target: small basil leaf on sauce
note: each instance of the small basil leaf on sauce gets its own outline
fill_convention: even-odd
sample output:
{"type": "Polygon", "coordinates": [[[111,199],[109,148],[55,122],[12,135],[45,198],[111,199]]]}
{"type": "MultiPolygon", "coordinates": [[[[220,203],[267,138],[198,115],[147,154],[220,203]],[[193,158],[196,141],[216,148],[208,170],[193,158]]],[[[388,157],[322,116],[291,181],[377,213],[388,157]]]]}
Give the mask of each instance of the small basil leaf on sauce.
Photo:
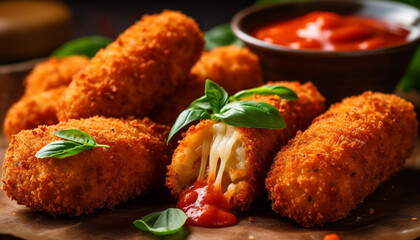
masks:
{"type": "Polygon", "coordinates": [[[240,40],[236,38],[231,29],[230,24],[226,23],[224,24],[218,25],[209,30],[204,34],[205,36],[205,40],[206,44],[205,46],[206,50],[210,50],[216,47],[230,45],[236,45],[241,47],[244,46],[243,42],[240,40]]]}
{"type": "Polygon", "coordinates": [[[207,99],[210,104],[211,108],[214,113],[218,113],[223,106],[227,104],[228,98],[228,93],[220,86],[214,82],[210,80],[206,80],[205,87],[205,95],[207,99]]]}
{"type": "Polygon", "coordinates": [[[235,94],[228,99],[232,102],[240,100],[242,98],[251,97],[255,94],[260,95],[278,95],[280,98],[285,99],[288,101],[291,100],[297,100],[298,98],[296,94],[290,89],[286,87],[282,86],[274,85],[266,85],[259,88],[254,88],[246,90],[241,91],[235,94]]]}
{"type": "Polygon", "coordinates": [[[203,109],[194,107],[192,108],[188,108],[182,112],[181,113],[176,120],[169,133],[167,141],[167,144],[173,136],[176,133],[181,129],[190,123],[196,120],[199,120],[210,119],[211,117],[210,113],[203,109]]]}
{"type": "Polygon", "coordinates": [[[227,124],[237,127],[259,128],[276,129],[281,129],[286,127],[286,124],[283,118],[277,109],[273,106],[269,104],[261,102],[251,101],[236,101],[228,104],[221,109],[220,113],[213,114],[227,124]]]}
{"type": "Polygon", "coordinates": [[[35,155],[35,157],[40,158],[46,158],[50,157],[55,158],[63,158],[75,155],[81,152],[91,149],[95,147],[101,147],[110,148],[110,146],[106,145],[97,144],[96,140],[92,138],[89,134],[77,129],[64,129],[66,130],[55,131],[54,134],[59,137],[71,141],[55,141],[50,143],[46,145],[38,151],[35,155]]]}
{"type": "Polygon", "coordinates": [[[182,210],[175,208],[168,208],[168,209],[160,212],[152,213],[143,217],[139,220],[135,220],[133,223],[137,228],[144,231],[151,232],[152,234],[160,236],[165,235],[173,234],[181,230],[187,219],[186,214],[182,210]]]}
{"type": "Polygon", "coordinates": [[[104,48],[113,41],[111,38],[109,38],[97,35],[92,36],[88,36],[75,39],[67,42],[53,52],[51,56],[60,57],[64,57],[72,55],[84,55],[90,58],[94,57],[97,52],[101,49],[104,48]]]}

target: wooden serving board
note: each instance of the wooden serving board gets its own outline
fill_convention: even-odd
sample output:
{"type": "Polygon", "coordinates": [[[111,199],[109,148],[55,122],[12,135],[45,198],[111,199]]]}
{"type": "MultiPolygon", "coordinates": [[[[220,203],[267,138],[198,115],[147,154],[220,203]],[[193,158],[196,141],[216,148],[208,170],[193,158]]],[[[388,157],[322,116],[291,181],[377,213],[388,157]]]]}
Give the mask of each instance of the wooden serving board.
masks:
{"type": "MultiPolygon", "coordinates": [[[[171,236],[163,237],[163,239],[262,239],[321,239],[328,233],[337,233],[341,240],[354,239],[390,239],[410,240],[420,237],[420,220],[415,221],[415,217],[420,219],[420,141],[418,141],[415,150],[406,167],[382,185],[345,219],[321,227],[305,229],[285,218],[274,215],[267,200],[261,200],[254,205],[249,212],[238,214],[238,224],[234,226],[216,229],[193,227],[184,227],[182,231],[171,236]]],[[[44,213],[35,213],[23,206],[18,205],[7,197],[4,192],[0,190],[0,234],[10,235],[28,239],[161,239],[148,233],[143,232],[135,228],[132,223],[136,219],[152,212],[163,210],[169,207],[174,207],[176,202],[167,189],[163,188],[142,196],[134,200],[111,209],[98,210],[92,214],[74,218],[62,217],[54,218],[44,213]]],[[[0,144],[1,164],[8,143],[4,137],[0,137],[0,144]]]]}

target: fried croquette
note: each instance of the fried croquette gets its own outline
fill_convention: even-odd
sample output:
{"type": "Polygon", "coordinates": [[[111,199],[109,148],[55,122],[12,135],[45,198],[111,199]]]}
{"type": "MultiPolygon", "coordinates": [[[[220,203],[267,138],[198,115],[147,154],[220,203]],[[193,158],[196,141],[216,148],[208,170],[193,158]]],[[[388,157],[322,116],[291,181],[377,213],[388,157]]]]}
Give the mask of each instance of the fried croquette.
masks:
{"type": "Polygon", "coordinates": [[[269,197],[272,201],[272,208],[277,213],[295,220],[299,224],[305,227],[310,227],[341,219],[347,216],[365,197],[371,193],[384,181],[401,168],[413,149],[417,134],[417,120],[412,104],[392,94],[365,92],[364,94],[347,98],[331,107],[326,113],[318,117],[306,131],[298,133],[277,155],[266,180],[266,186],[269,192],[269,197]]]}
{"type": "Polygon", "coordinates": [[[40,125],[52,125],[58,123],[56,108],[57,103],[65,91],[66,87],[60,87],[58,88],[29,95],[25,95],[8,110],[5,118],[3,127],[4,135],[10,140],[12,135],[17,133],[25,129],[32,129],[37,127],[40,125]]]}
{"type": "Polygon", "coordinates": [[[144,15],[141,20],[129,28],[117,38],[117,40],[98,52],[96,55],[84,69],[74,76],[58,107],[58,117],[60,121],[70,119],[84,118],[97,115],[102,115],[108,117],[124,117],[131,116],[142,117],[148,114],[153,107],[158,104],[175,91],[176,87],[182,85],[186,80],[190,69],[200,56],[204,45],[203,35],[194,20],[178,12],[166,10],[160,14],[150,15],[144,15]]]}
{"type": "Polygon", "coordinates": [[[89,61],[89,58],[82,56],[67,56],[69,57],[59,58],[52,57],[43,62],[36,65],[32,71],[28,75],[24,80],[25,88],[25,95],[31,95],[36,94],[41,92],[57,88],[64,86],[68,86],[73,76],[87,65],[89,61]]]}
{"type": "Polygon", "coordinates": [[[258,57],[251,52],[246,48],[242,48],[235,46],[223,46],[204,53],[191,69],[187,82],[178,88],[172,96],[161,104],[155,107],[151,113],[150,118],[156,122],[168,125],[172,125],[180,113],[185,109],[196,99],[204,95],[205,80],[210,79],[220,85],[231,95],[241,90],[256,87],[263,84],[261,69],[259,65],[258,57]]]}
{"type": "Polygon", "coordinates": [[[196,181],[202,181],[206,178],[211,178],[210,182],[214,180],[215,188],[220,188],[230,202],[231,209],[245,211],[264,191],[264,180],[274,157],[279,148],[293,137],[298,130],[305,129],[313,119],[324,111],[324,98],[313,84],[309,82],[301,85],[297,82],[277,82],[269,84],[281,85],[289,88],[295,92],[299,99],[287,101],[276,96],[262,96],[256,95],[246,100],[253,100],[268,103],[276,107],[286,121],[287,127],[280,130],[249,128],[241,128],[229,126],[222,122],[215,123],[210,120],[205,120],[196,125],[189,128],[173,154],[172,162],[168,169],[166,185],[176,197],[185,189],[196,181]]]}
{"type": "Polygon", "coordinates": [[[99,117],[86,118],[88,119],[71,120],[50,126],[41,126],[32,130],[25,130],[13,136],[5,157],[2,175],[3,189],[9,198],[16,200],[18,204],[25,205],[34,211],[45,211],[55,216],[60,215],[76,216],[93,212],[95,209],[106,208],[111,208],[118,204],[134,198],[148,190],[163,183],[170,152],[165,143],[169,130],[167,126],[155,124],[147,118],[142,120],[127,120],[99,117]],[[75,128],[84,131],[93,137],[98,144],[110,145],[110,148],[97,147],[63,159],[51,158],[40,159],[35,157],[36,152],[46,145],[57,140],[64,140],[54,136],[53,131],[75,128]]]}

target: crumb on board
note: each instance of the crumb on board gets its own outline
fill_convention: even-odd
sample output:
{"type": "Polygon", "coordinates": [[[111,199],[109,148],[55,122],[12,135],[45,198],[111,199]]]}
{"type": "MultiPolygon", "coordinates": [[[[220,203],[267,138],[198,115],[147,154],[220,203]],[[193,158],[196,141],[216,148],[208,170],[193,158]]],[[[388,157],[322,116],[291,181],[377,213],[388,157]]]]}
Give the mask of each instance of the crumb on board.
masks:
{"type": "Polygon", "coordinates": [[[418,218],[416,217],[412,217],[411,220],[414,221],[418,221],[418,218]]]}
{"type": "Polygon", "coordinates": [[[359,216],[358,215],[356,219],[358,220],[361,220],[361,217],[359,216]]]}
{"type": "Polygon", "coordinates": [[[249,217],[248,220],[249,222],[253,223],[254,221],[252,217],[249,217]]]}
{"type": "Polygon", "coordinates": [[[255,237],[253,235],[249,235],[248,238],[248,240],[255,240],[255,237]]]}
{"type": "Polygon", "coordinates": [[[323,237],[323,240],[340,240],[339,236],[335,233],[331,233],[326,235],[323,237]]]}
{"type": "Polygon", "coordinates": [[[375,210],[376,209],[371,208],[369,211],[369,214],[372,214],[370,215],[374,214],[375,210]]]}

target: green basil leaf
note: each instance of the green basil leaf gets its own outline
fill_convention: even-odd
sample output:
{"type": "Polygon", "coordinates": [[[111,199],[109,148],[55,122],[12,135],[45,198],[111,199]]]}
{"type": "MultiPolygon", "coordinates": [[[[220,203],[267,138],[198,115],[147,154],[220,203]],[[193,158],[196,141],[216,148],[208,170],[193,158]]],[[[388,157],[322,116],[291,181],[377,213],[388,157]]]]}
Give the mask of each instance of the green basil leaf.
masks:
{"type": "Polygon", "coordinates": [[[203,96],[199,98],[192,102],[188,108],[201,108],[206,110],[210,110],[211,108],[209,101],[208,101],[206,96],[203,96]]]}
{"type": "Polygon", "coordinates": [[[206,50],[210,50],[216,47],[230,45],[237,45],[241,47],[244,46],[243,42],[237,38],[236,37],[233,33],[231,29],[230,24],[226,23],[224,24],[218,25],[209,30],[204,34],[205,38],[205,48],[206,50]]]}
{"type": "Polygon", "coordinates": [[[199,108],[188,108],[182,112],[181,113],[176,120],[169,133],[167,143],[168,144],[170,140],[173,136],[176,133],[185,126],[192,122],[196,120],[210,119],[211,117],[210,113],[203,109],[199,108]]]}
{"type": "Polygon", "coordinates": [[[238,127],[260,128],[275,129],[281,129],[286,127],[286,124],[283,118],[277,109],[273,106],[269,104],[261,102],[251,101],[236,101],[228,104],[221,109],[220,113],[214,114],[214,115],[227,124],[238,127]]]}
{"type": "Polygon", "coordinates": [[[97,143],[90,135],[80,130],[76,129],[64,129],[66,130],[54,131],[54,135],[55,135],[61,138],[72,141],[82,144],[85,144],[96,145],[97,143]]]}
{"type": "Polygon", "coordinates": [[[91,58],[95,56],[95,55],[101,48],[105,48],[107,45],[113,41],[111,38],[104,37],[102,36],[96,35],[94,36],[89,36],[83,37],[73,40],[67,42],[53,52],[51,56],[59,57],[63,57],[73,55],[84,55],[91,58]]]}
{"type": "Polygon", "coordinates": [[[417,0],[393,0],[393,1],[405,3],[411,5],[415,7],[420,8],[420,2],[417,0]]]}
{"type": "Polygon", "coordinates": [[[287,100],[285,101],[293,100],[297,100],[298,98],[296,94],[290,89],[286,87],[282,86],[274,85],[267,85],[257,88],[247,89],[249,90],[243,90],[235,94],[228,99],[232,102],[240,100],[240,99],[248,97],[252,97],[254,94],[261,95],[277,95],[281,98],[287,100]]]}
{"type": "Polygon", "coordinates": [[[91,149],[95,146],[91,145],[83,145],[75,142],[69,141],[56,141],[48,144],[41,149],[36,153],[35,157],[40,158],[45,158],[49,157],[58,158],[64,158],[66,157],[75,155],[86,150],[91,149]]]}
{"type": "Polygon", "coordinates": [[[410,65],[409,66],[405,74],[402,78],[398,86],[401,90],[405,92],[409,92],[414,89],[418,91],[420,91],[420,47],[418,47],[410,65]]]}
{"type": "Polygon", "coordinates": [[[186,214],[182,210],[175,208],[169,208],[161,212],[152,213],[143,217],[139,220],[136,220],[132,223],[139,229],[145,231],[150,232],[155,235],[159,236],[172,234],[180,231],[182,227],[185,223],[187,219],[186,214]]]}
{"type": "Polygon", "coordinates": [[[205,95],[214,113],[218,113],[223,106],[225,106],[228,100],[228,93],[220,86],[214,82],[212,81],[207,79],[205,85],[205,95]]]}
{"type": "Polygon", "coordinates": [[[49,157],[58,158],[63,158],[75,155],[86,150],[91,149],[95,147],[103,147],[110,148],[110,146],[106,145],[97,144],[97,143],[91,136],[84,132],[80,130],[76,129],[64,129],[66,130],[54,131],[54,134],[59,137],[71,141],[55,141],[48,144],[38,151],[35,155],[35,157],[40,158],[45,158],[49,157]]]}

